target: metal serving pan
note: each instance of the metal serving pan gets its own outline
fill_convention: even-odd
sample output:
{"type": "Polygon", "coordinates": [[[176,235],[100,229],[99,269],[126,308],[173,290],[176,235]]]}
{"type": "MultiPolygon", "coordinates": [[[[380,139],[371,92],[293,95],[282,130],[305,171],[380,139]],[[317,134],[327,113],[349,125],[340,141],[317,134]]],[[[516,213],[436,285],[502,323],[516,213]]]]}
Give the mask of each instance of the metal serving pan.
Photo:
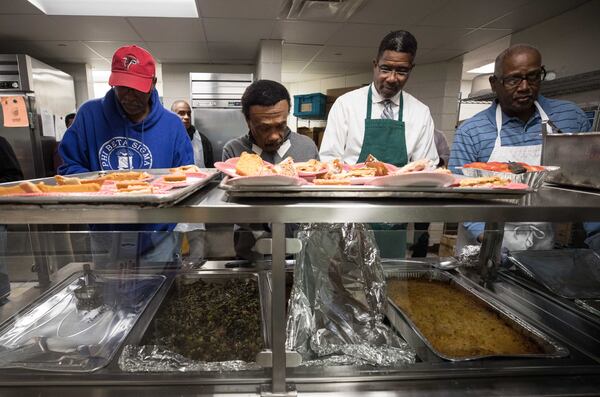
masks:
{"type": "Polygon", "coordinates": [[[416,339],[425,346],[438,357],[446,360],[456,362],[487,358],[511,357],[516,358],[557,358],[569,356],[569,351],[564,347],[519,317],[508,308],[495,300],[491,297],[484,294],[457,277],[445,271],[432,269],[430,270],[398,271],[386,271],[386,280],[395,279],[407,280],[412,279],[420,279],[435,280],[447,283],[467,293],[484,304],[496,313],[510,326],[519,332],[531,338],[545,351],[539,354],[505,355],[484,355],[461,357],[450,356],[438,351],[422,333],[406,313],[388,297],[387,317],[394,327],[399,331],[409,344],[416,339]]]}
{"type": "Polygon", "coordinates": [[[444,199],[509,200],[517,200],[521,197],[533,191],[532,189],[523,190],[511,189],[465,188],[406,187],[373,186],[367,185],[313,185],[291,186],[250,186],[246,185],[232,186],[228,184],[230,177],[226,176],[221,182],[219,188],[226,191],[231,197],[248,198],[265,198],[269,197],[282,198],[397,198],[444,199]]]}
{"type": "Polygon", "coordinates": [[[520,272],[557,295],[567,299],[600,299],[600,256],[591,249],[561,249],[559,250],[541,250],[515,251],[510,253],[509,258],[520,272]]]}
{"type": "Polygon", "coordinates": [[[83,281],[84,273],[80,272],[71,276],[5,322],[0,328],[0,368],[23,368],[44,371],[77,372],[91,372],[107,366],[146,307],[165,280],[165,275],[126,275],[114,273],[94,273],[102,295],[95,308],[82,308],[79,292],[83,281]]]}
{"type": "Polygon", "coordinates": [[[600,189],[600,175],[595,166],[600,158],[600,132],[582,132],[578,133],[552,133],[543,135],[543,143],[542,164],[546,164],[551,163],[560,166],[560,170],[549,175],[545,181],[548,182],[563,185],[600,189]]]}
{"type": "MultiPolygon", "coordinates": [[[[73,203],[88,204],[131,204],[161,206],[172,205],[180,201],[207,184],[220,173],[214,169],[203,169],[202,173],[206,175],[204,178],[192,178],[189,185],[181,187],[175,187],[161,194],[108,194],[86,193],[68,193],[60,195],[56,194],[37,194],[18,196],[0,196],[0,203],[35,204],[69,204],[73,203]]],[[[119,171],[100,171],[98,172],[91,172],[69,175],[70,177],[89,178],[95,178],[107,174],[119,171]]],[[[131,170],[147,172],[156,177],[169,174],[169,169],[145,169],[141,170],[131,170]]],[[[57,185],[55,179],[51,177],[28,180],[34,183],[43,182],[48,185],[57,185]]],[[[17,185],[23,181],[0,184],[0,186],[5,187],[17,185]]]]}
{"type": "MultiPolygon", "coordinates": [[[[200,270],[195,272],[180,273],[175,276],[174,280],[159,307],[153,319],[144,324],[140,324],[134,333],[138,335],[137,339],[129,340],[127,344],[140,345],[145,345],[152,339],[156,324],[161,314],[163,308],[170,298],[179,293],[183,286],[192,285],[200,280],[206,283],[221,285],[229,280],[234,279],[252,280],[256,282],[259,290],[259,296],[256,297],[260,302],[261,332],[263,343],[263,349],[268,347],[269,339],[268,330],[270,326],[266,320],[267,318],[266,313],[268,309],[266,301],[266,297],[269,293],[264,272],[258,272],[231,270],[200,270]]],[[[202,335],[209,337],[211,335],[202,335]]]]}

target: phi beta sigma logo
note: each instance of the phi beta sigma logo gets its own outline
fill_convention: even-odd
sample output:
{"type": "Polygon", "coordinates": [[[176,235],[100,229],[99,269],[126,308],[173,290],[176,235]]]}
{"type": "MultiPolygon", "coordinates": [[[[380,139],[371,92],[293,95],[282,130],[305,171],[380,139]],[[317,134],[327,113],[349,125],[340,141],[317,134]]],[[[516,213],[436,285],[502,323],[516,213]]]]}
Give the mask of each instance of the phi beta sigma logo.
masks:
{"type": "Polygon", "coordinates": [[[147,145],[135,139],[123,137],[115,137],[101,145],[99,152],[99,157],[102,170],[144,169],[152,168],[152,154],[147,145]]]}

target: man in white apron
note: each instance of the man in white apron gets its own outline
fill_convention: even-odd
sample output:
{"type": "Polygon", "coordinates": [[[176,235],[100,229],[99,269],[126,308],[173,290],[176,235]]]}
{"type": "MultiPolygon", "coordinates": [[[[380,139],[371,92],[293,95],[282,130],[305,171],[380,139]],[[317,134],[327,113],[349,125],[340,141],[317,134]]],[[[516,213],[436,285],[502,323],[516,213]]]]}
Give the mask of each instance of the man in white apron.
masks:
{"type": "MultiPolygon", "coordinates": [[[[583,111],[571,102],[548,99],[539,95],[540,86],[545,77],[546,72],[543,66],[540,52],[532,46],[520,44],[511,46],[496,58],[494,75],[490,77],[490,84],[497,97],[496,101],[487,109],[479,113],[463,123],[457,131],[451,153],[449,167],[456,173],[462,173],[456,168],[470,162],[513,161],[537,165],[541,164],[542,140],[542,128],[548,128],[547,132],[573,132],[588,131],[591,126],[583,111]]],[[[554,241],[554,234],[551,224],[538,222],[505,223],[503,246],[510,250],[539,249],[551,249],[554,241]]],[[[466,223],[459,228],[457,249],[481,239],[484,227],[484,223],[466,223]]]]}

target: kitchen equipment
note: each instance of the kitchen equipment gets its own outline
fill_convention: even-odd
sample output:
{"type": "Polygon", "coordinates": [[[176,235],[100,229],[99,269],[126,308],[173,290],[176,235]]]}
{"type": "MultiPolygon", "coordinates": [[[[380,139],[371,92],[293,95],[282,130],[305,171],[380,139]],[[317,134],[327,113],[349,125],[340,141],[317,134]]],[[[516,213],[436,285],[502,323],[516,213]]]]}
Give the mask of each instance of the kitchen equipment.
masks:
{"type": "Polygon", "coordinates": [[[219,162],[222,158],[223,146],[230,140],[248,133],[248,128],[241,110],[241,97],[245,90],[253,82],[253,74],[201,73],[190,73],[191,93],[191,104],[193,112],[193,125],[208,138],[212,145],[214,159],[219,162]]]}
{"type": "Polygon", "coordinates": [[[56,142],[61,139],[65,129],[64,116],[75,111],[76,106],[73,80],[71,76],[27,55],[19,54],[0,54],[0,97],[15,96],[24,98],[30,126],[24,127],[5,127],[2,112],[0,112],[0,135],[6,139],[14,150],[26,179],[39,178],[54,174],[52,156],[56,142]]]}
{"type": "Polygon", "coordinates": [[[600,166],[600,132],[582,132],[580,133],[548,133],[544,134],[544,139],[542,155],[542,164],[549,164],[560,166],[560,169],[549,174],[546,179],[546,182],[562,185],[600,189],[600,175],[598,172],[598,166],[600,166]]]}

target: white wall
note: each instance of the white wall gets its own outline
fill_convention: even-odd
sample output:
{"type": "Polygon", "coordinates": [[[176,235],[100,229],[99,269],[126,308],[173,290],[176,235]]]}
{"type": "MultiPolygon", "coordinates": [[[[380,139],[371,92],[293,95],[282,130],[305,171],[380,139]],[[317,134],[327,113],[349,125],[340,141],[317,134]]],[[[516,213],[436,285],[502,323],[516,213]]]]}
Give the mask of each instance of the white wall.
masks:
{"type": "Polygon", "coordinates": [[[255,65],[238,65],[204,64],[168,64],[162,63],[162,69],[163,91],[163,103],[166,108],[170,108],[173,102],[180,99],[190,100],[190,85],[189,74],[194,72],[205,73],[255,73],[255,65]]]}
{"type": "Polygon", "coordinates": [[[91,73],[91,66],[83,63],[65,63],[63,64],[53,64],[53,66],[72,76],[74,83],[76,105],[77,109],[85,102],[93,97],[93,81],[91,73]]]}
{"type": "Polygon", "coordinates": [[[558,78],[600,69],[600,52],[598,48],[600,40],[600,24],[598,20],[600,13],[600,1],[590,1],[577,8],[551,19],[512,35],[511,44],[524,43],[536,46],[542,53],[543,62],[548,70],[556,71],[558,78]]]}
{"type": "Polygon", "coordinates": [[[410,78],[405,88],[408,92],[424,103],[429,106],[436,129],[443,131],[450,145],[452,143],[457,120],[458,100],[461,85],[462,61],[457,59],[445,62],[434,63],[422,65],[417,65],[411,74],[410,78]]]}
{"type": "Polygon", "coordinates": [[[315,127],[325,126],[326,122],[319,120],[306,120],[298,119],[293,116],[293,99],[294,95],[302,95],[316,93],[321,93],[326,94],[328,89],[333,89],[359,86],[369,84],[372,80],[372,73],[370,72],[356,74],[339,76],[325,79],[321,79],[295,83],[284,83],[290,94],[292,101],[290,115],[288,119],[288,125],[294,130],[298,127],[306,126],[315,127]]]}

